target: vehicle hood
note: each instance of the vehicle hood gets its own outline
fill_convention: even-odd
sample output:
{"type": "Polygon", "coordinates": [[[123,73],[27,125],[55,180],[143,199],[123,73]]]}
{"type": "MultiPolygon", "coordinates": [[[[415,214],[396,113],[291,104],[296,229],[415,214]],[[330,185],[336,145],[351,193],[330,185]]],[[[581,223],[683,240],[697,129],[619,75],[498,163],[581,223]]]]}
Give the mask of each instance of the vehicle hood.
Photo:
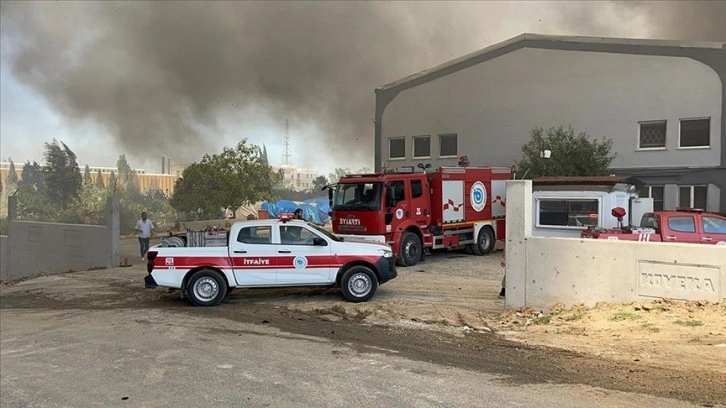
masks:
{"type": "Polygon", "coordinates": [[[391,250],[391,247],[387,244],[372,241],[363,239],[352,238],[346,237],[340,244],[350,247],[363,248],[370,248],[370,250],[374,250],[383,249],[391,250]]]}

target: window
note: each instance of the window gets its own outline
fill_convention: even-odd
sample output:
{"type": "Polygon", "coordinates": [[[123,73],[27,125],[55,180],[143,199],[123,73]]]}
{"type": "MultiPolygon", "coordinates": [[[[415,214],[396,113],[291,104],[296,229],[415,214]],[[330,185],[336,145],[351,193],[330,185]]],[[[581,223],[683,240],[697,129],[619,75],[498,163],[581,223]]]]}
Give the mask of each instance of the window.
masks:
{"type": "Polygon", "coordinates": [[[679,207],[686,208],[692,208],[707,209],[707,194],[708,186],[679,186],[679,207]]]}
{"type": "Polygon", "coordinates": [[[726,220],[719,218],[705,216],[702,217],[704,233],[726,234],[726,220]]]}
{"type": "Polygon", "coordinates": [[[677,232],[694,233],[695,231],[695,224],[693,216],[677,216],[668,218],[668,228],[673,231],[677,232]]]}
{"type": "Polygon", "coordinates": [[[443,134],[439,135],[440,143],[440,149],[439,156],[442,157],[453,156],[457,156],[458,152],[457,145],[457,134],[443,134]]]}
{"type": "Polygon", "coordinates": [[[418,198],[422,196],[423,194],[423,184],[421,180],[411,180],[411,190],[412,198],[418,198]]]}
{"type": "Polygon", "coordinates": [[[299,226],[288,225],[286,226],[281,226],[280,229],[281,244],[288,245],[313,245],[313,239],[318,236],[309,230],[303,227],[299,226]]]}
{"type": "Polygon", "coordinates": [[[710,147],[710,118],[706,118],[704,119],[682,119],[680,122],[680,136],[679,147],[710,147]]]}
{"type": "Polygon", "coordinates": [[[425,158],[430,157],[430,136],[415,136],[413,139],[413,158],[425,158]]]}
{"type": "Polygon", "coordinates": [[[666,121],[651,121],[649,122],[639,122],[639,142],[638,149],[648,149],[665,148],[666,144],[666,121]]]}
{"type": "Polygon", "coordinates": [[[389,159],[400,159],[405,158],[405,138],[401,137],[402,138],[393,138],[389,139],[389,159]]]}
{"type": "Polygon", "coordinates": [[[258,227],[247,227],[241,228],[237,238],[237,241],[241,243],[252,244],[271,244],[271,226],[260,226],[258,227]]]}
{"type": "Polygon", "coordinates": [[[664,199],[664,186],[643,186],[639,192],[639,196],[645,198],[653,198],[653,211],[663,211],[664,207],[663,205],[664,199]]]}
{"type": "Polygon", "coordinates": [[[394,201],[397,202],[405,200],[405,191],[404,182],[402,181],[394,181],[389,184],[392,186],[394,195],[394,201]]]}
{"type": "Polygon", "coordinates": [[[559,226],[583,228],[589,226],[597,226],[599,218],[599,199],[538,199],[538,215],[537,226],[559,226]]]}

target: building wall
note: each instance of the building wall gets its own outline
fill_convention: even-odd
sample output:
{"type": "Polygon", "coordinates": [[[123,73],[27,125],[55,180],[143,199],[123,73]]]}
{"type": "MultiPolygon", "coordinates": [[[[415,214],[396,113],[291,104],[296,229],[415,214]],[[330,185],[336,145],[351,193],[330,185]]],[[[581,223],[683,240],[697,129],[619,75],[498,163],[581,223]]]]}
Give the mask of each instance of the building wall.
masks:
{"type": "Polygon", "coordinates": [[[721,164],[721,138],[722,86],[720,78],[712,68],[690,58],[524,48],[401,91],[388,105],[383,113],[381,155],[385,168],[431,161],[434,167],[441,165],[456,165],[458,158],[439,159],[437,134],[458,133],[458,155],[467,154],[472,164],[508,166],[521,158],[521,146],[529,141],[532,128],[573,125],[577,131],[584,131],[593,137],[613,138],[617,156],[611,165],[615,168],[662,167],[666,162],[669,167],[690,166],[717,166],[721,164]],[[711,147],[702,149],[678,149],[679,118],[711,117],[711,147]],[[639,121],[667,120],[666,150],[638,151],[639,121]],[[413,160],[412,137],[417,135],[432,135],[432,158],[413,160]],[[389,160],[388,138],[406,136],[406,160],[389,160]]]}
{"type": "Polygon", "coordinates": [[[283,169],[283,178],[282,182],[284,187],[297,191],[305,191],[310,189],[314,180],[319,176],[316,170],[301,168],[293,166],[284,165],[274,170],[283,169]]]}
{"type": "Polygon", "coordinates": [[[613,173],[634,175],[649,185],[665,186],[670,195],[665,197],[665,203],[678,204],[678,186],[707,185],[709,190],[707,210],[721,212],[726,204],[726,108],[722,100],[726,97],[726,45],[719,43],[691,43],[599,38],[557,37],[526,34],[377,89],[375,119],[375,169],[430,162],[434,165],[457,165],[458,158],[439,159],[436,137],[439,132],[454,132],[460,135],[458,154],[468,154],[472,164],[510,165],[521,157],[521,147],[528,139],[533,126],[547,127],[568,124],[595,137],[612,137],[617,157],[613,163],[613,173]],[[689,149],[678,148],[680,119],[703,117],[710,117],[710,144],[709,148],[689,149]],[[647,120],[667,120],[666,148],[654,151],[637,149],[639,121],[647,120]],[[433,136],[432,159],[412,159],[411,136],[427,134],[433,136]],[[407,157],[403,160],[388,160],[388,137],[407,137],[407,157]]]}
{"type": "Polygon", "coordinates": [[[706,300],[714,302],[726,302],[726,246],[664,243],[654,243],[543,237],[532,237],[531,181],[509,181],[507,186],[506,295],[506,307],[529,307],[546,308],[560,302],[568,306],[581,303],[591,306],[598,302],[625,303],[635,301],[645,301],[663,297],[686,300],[706,300]]]}

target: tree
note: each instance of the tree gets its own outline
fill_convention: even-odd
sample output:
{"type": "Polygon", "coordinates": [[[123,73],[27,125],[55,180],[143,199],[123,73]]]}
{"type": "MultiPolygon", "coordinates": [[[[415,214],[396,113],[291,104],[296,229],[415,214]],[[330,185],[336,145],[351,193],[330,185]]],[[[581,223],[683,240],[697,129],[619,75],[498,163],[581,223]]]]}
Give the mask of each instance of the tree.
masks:
{"type": "Polygon", "coordinates": [[[117,171],[118,169],[117,179],[118,187],[130,197],[137,198],[140,196],[140,191],[136,173],[128,163],[124,154],[122,154],[117,161],[117,171]]]}
{"type": "Polygon", "coordinates": [[[90,172],[90,168],[88,164],[86,164],[84,169],[83,180],[83,185],[86,186],[91,185],[92,183],[91,175],[90,172]]]}
{"type": "Polygon", "coordinates": [[[551,128],[546,131],[539,127],[533,128],[530,141],[522,147],[523,158],[518,164],[519,172],[533,178],[541,176],[592,176],[608,174],[608,169],[615,155],[612,151],[612,139],[591,140],[586,133],[582,132],[575,136],[575,131],[571,126],[567,128],[561,127],[551,128]],[[548,149],[551,153],[549,158],[543,157],[543,152],[548,149]]]}
{"type": "Polygon", "coordinates": [[[104,181],[102,176],[101,169],[97,169],[96,176],[95,185],[101,189],[105,189],[104,181]]]}
{"type": "Polygon", "coordinates": [[[8,195],[12,195],[17,189],[19,180],[17,175],[15,165],[11,158],[8,172],[6,177],[5,184],[6,191],[8,192],[8,195]]]}
{"type": "Polygon", "coordinates": [[[336,168],[333,172],[329,174],[328,179],[330,183],[338,183],[341,177],[342,177],[348,174],[352,174],[353,173],[350,168],[336,168]]]}
{"type": "Polygon", "coordinates": [[[79,167],[76,160],[76,156],[66,144],[62,142],[59,144],[54,138],[52,143],[45,143],[45,154],[44,156],[46,164],[42,169],[45,181],[47,199],[64,210],[68,208],[70,204],[78,195],[81,189],[82,182],[82,178],[79,167]]]}
{"type": "Polygon", "coordinates": [[[269,165],[269,163],[266,146],[265,146],[263,142],[262,159],[262,160],[265,165],[269,165]]]}
{"type": "Polygon", "coordinates": [[[202,214],[207,217],[212,216],[216,218],[221,208],[230,208],[234,211],[239,206],[273,198],[273,188],[282,178],[282,171],[276,172],[268,165],[264,161],[262,149],[254,145],[248,145],[245,138],[233,148],[225,147],[219,155],[204,155],[201,161],[193,164],[186,168],[175,184],[174,193],[171,203],[176,210],[184,212],[202,214]]]}
{"type": "Polygon", "coordinates": [[[313,180],[311,188],[311,192],[315,193],[319,193],[322,189],[324,186],[328,185],[328,181],[326,177],[322,175],[320,176],[319,176],[313,180]]]}
{"type": "Polygon", "coordinates": [[[117,189],[117,179],[114,171],[112,170],[109,178],[109,182],[108,189],[111,195],[115,194],[117,189]]]}
{"type": "Polygon", "coordinates": [[[46,194],[45,193],[45,188],[44,177],[42,169],[39,163],[33,161],[32,165],[28,160],[23,168],[21,175],[21,181],[18,183],[22,186],[28,186],[42,195],[46,194]]]}

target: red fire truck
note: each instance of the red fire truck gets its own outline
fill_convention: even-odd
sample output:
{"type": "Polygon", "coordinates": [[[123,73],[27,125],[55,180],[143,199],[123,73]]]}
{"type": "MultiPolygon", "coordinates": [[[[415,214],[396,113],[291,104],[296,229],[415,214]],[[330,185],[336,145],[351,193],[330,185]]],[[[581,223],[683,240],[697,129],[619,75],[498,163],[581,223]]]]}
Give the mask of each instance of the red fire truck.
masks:
{"type": "Polygon", "coordinates": [[[348,175],[341,178],[335,187],[334,201],[332,205],[332,224],[334,233],[347,240],[363,239],[386,243],[391,246],[399,264],[403,266],[413,266],[423,258],[423,249],[465,248],[469,254],[484,255],[492,252],[496,240],[505,239],[505,200],[506,180],[511,179],[511,169],[507,167],[443,167],[433,172],[392,172],[348,175]]]}

